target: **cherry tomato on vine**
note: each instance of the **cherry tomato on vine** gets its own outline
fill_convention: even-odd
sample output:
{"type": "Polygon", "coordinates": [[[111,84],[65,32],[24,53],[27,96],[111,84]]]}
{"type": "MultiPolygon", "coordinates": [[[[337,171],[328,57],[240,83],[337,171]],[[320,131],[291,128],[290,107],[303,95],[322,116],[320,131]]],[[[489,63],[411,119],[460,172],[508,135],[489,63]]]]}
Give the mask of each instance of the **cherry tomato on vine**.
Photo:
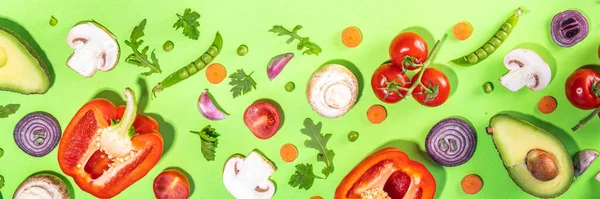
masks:
{"type": "MultiPolygon", "coordinates": [[[[430,107],[436,107],[444,103],[448,99],[450,92],[450,85],[448,79],[444,73],[434,68],[426,68],[424,72],[422,77],[421,82],[425,87],[420,85],[415,88],[412,93],[413,98],[421,104],[430,107]]],[[[411,84],[417,84],[418,77],[421,73],[419,71],[412,79],[411,84]]]]}
{"type": "Polygon", "coordinates": [[[588,68],[581,68],[572,73],[568,78],[566,82],[565,89],[566,96],[570,103],[576,107],[580,109],[587,110],[597,108],[600,104],[600,73],[595,70],[588,68]]]}
{"type": "Polygon", "coordinates": [[[414,32],[404,32],[397,35],[392,41],[389,48],[390,59],[394,65],[400,67],[404,69],[413,70],[420,68],[421,64],[425,62],[428,56],[428,47],[426,42],[421,36],[414,32]]]}
{"type": "Polygon", "coordinates": [[[391,63],[385,63],[377,68],[373,74],[371,81],[371,85],[373,90],[375,94],[382,102],[390,103],[396,103],[402,100],[406,95],[407,91],[402,89],[408,89],[411,87],[411,83],[407,75],[403,72],[401,68],[395,66],[391,63]]]}

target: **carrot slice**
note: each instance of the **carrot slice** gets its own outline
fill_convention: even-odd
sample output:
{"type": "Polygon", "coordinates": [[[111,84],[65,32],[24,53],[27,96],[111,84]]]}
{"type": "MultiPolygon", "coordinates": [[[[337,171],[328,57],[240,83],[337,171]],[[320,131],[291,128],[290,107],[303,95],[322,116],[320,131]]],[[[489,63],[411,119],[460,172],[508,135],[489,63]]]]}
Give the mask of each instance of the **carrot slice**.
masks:
{"type": "Polygon", "coordinates": [[[362,41],[362,34],[359,28],[358,28],[354,26],[350,26],[352,27],[347,27],[342,33],[342,42],[346,47],[351,48],[357,47],[362,41]]]}
{"type": "Polygon", "coordinates": [[[541,98],[537,105],[540,112],[547,114],[552,113],[557,107],[557,102],[555,98],[551,96],[543,96],[545,97],[541,98]]]}
{"type": "Polygon", "coordinates": [[[209,82],[213,84],[218,84],[223,81],[226,77],[227,73],[226,69],[222,64],[216,63],[212,63],[214,64],[209,65],[206,70],[206,77],[209,82]]]}
{"type": "Polygon", "coordinates": [[[466,22],[460,22],[456,24],[453,29],[453,33],[454,37],[458,40],[465,40],[471,36],[473,29],[470,23],[466,22]]]}
{"type": "Polygon", "coordinates": [[[479,192],[482,188],[483,184],[482,180],[478,175],[474,174],[471,174],[464,177],[461,182],[461,186],[464,192],[468,194],[475,194],[479,192]]]}
{"type": "Polygon", "coordinates": [[[318,196],[314,196],[309,199],[324,199],[322,197],[318,196]]]}
{"type": "Polygon", "coordinates": [[[288,162],[292,162],[296,159],[298,155],[298,151],[295,145],[289,143],[283,145],[280,150],[280,155],[283,161],[288,162]]]}
{"type": "Polygon", "coordinates": [[[387,112],[386,110],[383,106],[379,105],[372,105],[367,111],[367,117],[370,122],[374,124],[379,124],[384,121],[387,117],[387,112]]]}

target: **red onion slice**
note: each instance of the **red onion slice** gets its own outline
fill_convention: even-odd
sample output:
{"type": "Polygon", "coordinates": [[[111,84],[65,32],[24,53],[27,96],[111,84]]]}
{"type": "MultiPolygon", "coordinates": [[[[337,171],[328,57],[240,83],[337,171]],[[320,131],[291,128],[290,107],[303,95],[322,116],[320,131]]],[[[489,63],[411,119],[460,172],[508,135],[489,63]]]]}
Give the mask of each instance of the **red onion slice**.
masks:
{"type": "Polygon", "coordinates": [[[553,18],[551,24],[551,35],[555,43],[563,47],[570,47],[578,43],[584,39],[588,34],[589,29],[589,25],[587,20],[580,12],[573,10],[569,10],[556,14],[553,18]]]}
{"type": "Polygon", "coordinates": [[[461,165],[468,161],[473,155],[476,143],[475,132],[472,126],[462,119],[456,118],[448,118],[437,123],[430,131],[426,138],[425,144],[427,153],[429,154],[434,161],[441,165],[451,167],[461,165]]]}
{"type": "Polygon", "coordinates": [[[61,129],[59,124],[53,116],[47,113],[41,112],[33,112],[22,118],[17,124],[14,130],[14,139],[19,148],[29,155],[36,157],[43,157],[52,151],[59,143],[61,135],[61,129]]]}
{"type": "Polygon", "coordinates": [[[269,79],[272,80],[278,75],[292,58],[293,58],[294,54],[292,53],[287,53],[285,54],[279,55],[272,58],[269,62],[267,68],[267,74],[269,79]]]}
{"type": "Polygon", "coordinates": [[[199,99],[198,102],[198,108],[201,114],[206,118],[210,120],[221,120],[226,118],[228,114],[218,108],[211,98],[209,92],[208,94],[208,90],[204,90],[201,94],[199,99]]]}

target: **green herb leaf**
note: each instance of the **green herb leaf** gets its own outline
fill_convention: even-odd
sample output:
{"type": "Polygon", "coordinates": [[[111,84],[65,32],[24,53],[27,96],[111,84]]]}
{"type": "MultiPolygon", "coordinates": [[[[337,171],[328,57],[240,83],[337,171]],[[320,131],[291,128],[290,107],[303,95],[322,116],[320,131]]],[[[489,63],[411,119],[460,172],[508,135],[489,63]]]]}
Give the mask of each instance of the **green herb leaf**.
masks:
{"type": "Polygon", "coordinates": [[[183,16],[179,14],[176,14],[179,19],[178,20],[173,26],[177,31],[179,28],[183,28],[183,34],[191,39],[196,40],[199,38],[199,32],[198,28],[200,24],[197,20],[200,18],[200,14],[195,11],[191,11],[191,9],[187,8],[184,12],[183,16]]]}
{"type": "Polygon", "coordinates": [[[144,36],[144,30],[146,23],[146,19],[143,19],[138,26],[134,27],[133,31],[131,33],[130,37],[130,41],[125,40],[126,45],[130,46],[134,52],[128,56],[125,61],[128,63],[136,65],[142,67],[149,67],[151,71],[140,73],[145,76],[148,76],[154,73],[160,73],[162,72],[153,49],[151,53],[151,57],[152,61],[149,61],[147,53],[149,49],[149,46],[144,47],[141,52],[138,51],[139,47],[143,44],[143,40],[140,38],[144,36]]]}
{"type": "Polygon", "coordinates": [[[247,75],[244,71],[243,69],[239,69],[228,77],[232,79],[231,80],[229,84],[230,85],[235,86],[229,91],[233,93],[233,97],[235,98],[244,94],[246,94],[252,90],[252,89],[256,89],[256,87],[257,83],[253,80],[251,76],[253,72],[247,75]]]}
{"type": "Polygon", "coordinates": [[[4,106],[0,105],[0,118],[7,118],[8,116],[13,114],[17,112],[17,111],[20,107],[20,104],[9,104],[4,106]]]}
{"type": "Polygon", "coordinates": [[[324,135],[321,134],[322,124],[320,121],[316,126],[310,118],[306,118],[304,122],[305,128],[301,129],[302,133],[310,137],[312,139],[304,141],[306,147],[315,149],[319,151],[317,155],[317,160],[325,163],[326,167],[322,171],[326,178],[334,171],[333,160],[335,154],[333,150],[326,148],[326,145],[330,138],[331,138],[332,134],[328,134],[324,135]]]}
{"type": "Polygon", "coordinates": [[[314,180],[316,177],[313,173],[313,168],[311,164],[299,164],[295,166],[296,170],[294,174],[291,177],[288,183],[290,186],[294,187],[298,187],[299,189],[303,189],[307,190],[312,187],[314,180]]]}
{"type": "Polygon", "coordinates": [[[189,131],[192,133],[199,135],[201,139],[201,151],[204,157],[207,161],[214,161],[215,157],[216,149],[218,145],[218,137],[219,135],[211,125],[208,125],[199,132],[195,131],[189,131]]]}
{"type": "Polygon", "coordinates": [[[286,30],[283,26],[279,25],[274,25],[272,29],[269,30],[269,32],[272,32],[277,34],[277,36],[282,36],[286,35],[291,37],[285,42],[289,44],[292,42],[296,39],[300,41],[297,45],[297,49],[301,51],[304,47],[309,49],[304,50],[303,54],[307,54],[309,55],[314,54],[318,56],[318,54],[322,51],[320,47],[316,44],[310,41],[308,37],[302,37],[297,34],[297,31],[301,29],[303,27],[300,25],[295,26],[293,30],[292,31],[286,30]]]}

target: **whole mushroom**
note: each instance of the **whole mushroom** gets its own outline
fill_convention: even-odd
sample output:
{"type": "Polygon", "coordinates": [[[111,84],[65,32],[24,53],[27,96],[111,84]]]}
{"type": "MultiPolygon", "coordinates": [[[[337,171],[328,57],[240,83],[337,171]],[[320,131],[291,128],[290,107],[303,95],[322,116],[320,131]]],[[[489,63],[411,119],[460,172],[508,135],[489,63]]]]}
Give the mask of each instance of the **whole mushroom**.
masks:
{"type": "Polygon", "coordinates": [[[119,47],[115,36],[109,31],[98,23],[91,21],[85,21],[77,24],[71,29],[67,36],[67,43],[74,51],[74,52],[67,61],[66,65],[81,75],[87,78],[93,76],[97,70],[108,71],[115,67],[119,59],[119,47]]]}
{"type": "Polygon", "coordinates": [[[58,177],[54,175],[50,174],[41,173],[31,176],[21,183],[13,195],[13,199],[30,199],[34,198],[55,199],[70,199],[70,193],[68,188],[64,181],[58,177]]]}
{"type": "Polygon", "coordinates": [[[523,87],[527,87],[534,91],[538,91],[543,89],[550,84],[551,76],[551,70],[548,64],[537,54],[533,51],[528,49],[519,48],[511,51],[504,57],[504,64],[510,71],[499,79],[501,84],[513,92],[516,92],[523,87]]]}
{"type": "Polygon", "coordinates": [[[357,100],[359,88],[357,79],[352,72],[343,65],[335,64],[329,64],[323,66],[313,73],[308,83],[306,93],[307,99],[313,110],[315,111],[320,115],[327,118],[337,118],[342,116],[348,112],[353,106],[357,100]]]}
{"type": "Polygon", "coordinates": [[[255,151],[253,151],[245,158],[239,155],[235,155],[228,159],[223,170],[223,182],[227,190],[237,199],[269,199],[273,197],[275,190],[275,185],[269,178],[275,171],[274,165],[264,157],[255,151]]]}

